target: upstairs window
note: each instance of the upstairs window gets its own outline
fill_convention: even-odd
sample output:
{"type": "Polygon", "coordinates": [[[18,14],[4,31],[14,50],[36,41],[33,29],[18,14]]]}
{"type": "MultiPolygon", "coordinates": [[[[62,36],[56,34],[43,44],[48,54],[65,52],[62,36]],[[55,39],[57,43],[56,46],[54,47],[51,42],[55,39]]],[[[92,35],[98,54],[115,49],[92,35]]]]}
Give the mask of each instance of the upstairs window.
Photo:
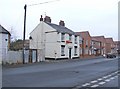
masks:
{"type": "Polygon", "coordinates": [[[95,44],[93,40],[91,43],[91,45],[94,45],[95,44]]]}
{"type": "Polygon", "coordinates": [[[65,56],[65,45],[61,45],[61,56],[65,56]]]}
{"type": "Polygon", "coordinates": [[[88,40],[86,40],[86,49],[88,46],[88,40]]]}
{"type": "Polygon", "coordinates": [[[69,40],[72,41],[72,35],[69,35],[69,40]]]}
{"type": "Polygon", "coordinates": [[[88,40],[86,40],[86,45],[88,45],[88,40]]]}
{"type": "Polygon", "coordinates": [[[75,36],[75,44],[77,44],[77,36],[75,36]]]}
{"type": "Polygon", "coordinates": [[[65,33],[61,33],[61,41],[65,41],[65,33]]]}
{"type": "Polygon", "coordinates": [[[79,44],[82,44],[83,43],[83,39],[80,39],[79,42],[79,44]]]}

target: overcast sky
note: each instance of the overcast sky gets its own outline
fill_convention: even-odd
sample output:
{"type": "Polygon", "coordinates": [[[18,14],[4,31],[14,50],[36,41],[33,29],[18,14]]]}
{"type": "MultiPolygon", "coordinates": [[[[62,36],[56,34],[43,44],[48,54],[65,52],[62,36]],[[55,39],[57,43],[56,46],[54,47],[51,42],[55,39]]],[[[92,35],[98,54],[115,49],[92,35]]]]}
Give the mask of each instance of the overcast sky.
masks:
{"type": "Polygon", "coordinates": [[[11,31],[11,27],[13,29],[12,32],[13,36],[19,39],[22,39],[23,35],[23,31],[24,13],[24,5],[27,4],[27,13],[26,32],[26,38],[30,37],[29,36],[29,34],[39,23],[40,15],[43,15],[43,17],[46,15],[51,17],[52,21],[52,23],[58,24],[60,20],[64,20],[65,22],[65,26],[72,30],[76,32],[83,31],[89,31],[91,36],[98,36],[103,35],[106,37],[113,37],[114,41],[118,39],[118,1],[120,0],[61,0],[54,2],[32,6],[28,6],[32,4],[40,3],[48,1],[53,1],[51,0],[0,0],[0,10],[1,8],[0,15],[0,24],[5,27],[8,31],[11,31]]]}

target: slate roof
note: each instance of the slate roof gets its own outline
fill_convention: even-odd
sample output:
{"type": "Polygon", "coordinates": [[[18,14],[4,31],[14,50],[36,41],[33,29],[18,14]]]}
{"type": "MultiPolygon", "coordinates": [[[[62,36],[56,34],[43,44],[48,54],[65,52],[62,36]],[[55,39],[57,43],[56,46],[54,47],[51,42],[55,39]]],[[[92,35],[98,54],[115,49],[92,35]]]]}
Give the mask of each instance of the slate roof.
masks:
{"type": "Polygon", "coordinates": [[[59,25],[48,22],[44,22],[46,23],[50,26],[55,29],[59,32],[62,33],[67,33],[72,35],[76,35],[76,33],[66,27],[59,25]]]}
{"type": "Polygon", "coordinates": [[[107,42],[106,41],[104,37],[105,36],[92,36],[92,39],[95,39],[102,42],[103,43],[107,42]]]}
{"type": "Polygon", "coordinates": [[[101,42],[96,38],[94,37],[91,37],[93,41],[101,42]]]}
{"type": "Polygon", "coordinates": [[[114,41],[115,46],[116,45],[120,44],[120,41],[114,41]]]}
{"type": "Polygon", "coordinates": [[[84,31],[80,32],[76,32],[76,34],[81,36],[83,38],[87,36],[85,35],[87,35],[91,37],[88,31],[84,31]]]}
{"type": "Polygon", "coordinates": [[[0,25],[0,33],[9,34],[10,36],[10,34],[4,27],[0,25]]]}

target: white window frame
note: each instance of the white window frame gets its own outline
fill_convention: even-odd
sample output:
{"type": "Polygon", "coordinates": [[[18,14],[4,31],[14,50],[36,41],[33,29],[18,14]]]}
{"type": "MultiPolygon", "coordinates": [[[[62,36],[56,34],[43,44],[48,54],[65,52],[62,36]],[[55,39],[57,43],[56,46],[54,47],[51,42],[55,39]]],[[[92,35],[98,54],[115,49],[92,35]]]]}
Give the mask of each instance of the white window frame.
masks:
{"type": "Polygon", "coordinates": [[[74,54],[76,57],[77,53],[77,48],[79,47],[75,46],[74,47],[74,54]]]}
{"type": "Polygon", "coordinates": [[[86,40],[86,45],[88,45],[88,40],[86,40]]]}
{"type": "Polygon", "coordinates": [[[65,46],[63,45],[61,45],[61,56],[65,56],[65,46]]]}
{"type": "Polygon", "coordinates": [[[76,45],[77,43],[77,36],[76,35],[74,40],[76,45]]]}
{"type": "Polygon", "coordinates": [[[65,41],[65,33],[61,33],[61,41],[65,41]]]}
{"type": "Polygon", "coordinates": [[[69,34],[69,40],[72,41],[72,36],[73,35],[69,34]]]}

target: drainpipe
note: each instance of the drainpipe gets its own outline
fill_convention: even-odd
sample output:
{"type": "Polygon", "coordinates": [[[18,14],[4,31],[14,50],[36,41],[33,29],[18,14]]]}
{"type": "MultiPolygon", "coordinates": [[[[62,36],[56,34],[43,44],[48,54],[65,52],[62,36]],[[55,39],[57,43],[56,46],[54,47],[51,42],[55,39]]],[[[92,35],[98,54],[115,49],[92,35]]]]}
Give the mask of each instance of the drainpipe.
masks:
{"type": "Polygon", "coordinates": [[[102,55],[102,43],[100,41],[100,55],[102,55]]]}
{"type": "Polygon", "coordinates": [[[82,44],[82,56],[84,59],[84,39],[83,37],[82,44]]]}

